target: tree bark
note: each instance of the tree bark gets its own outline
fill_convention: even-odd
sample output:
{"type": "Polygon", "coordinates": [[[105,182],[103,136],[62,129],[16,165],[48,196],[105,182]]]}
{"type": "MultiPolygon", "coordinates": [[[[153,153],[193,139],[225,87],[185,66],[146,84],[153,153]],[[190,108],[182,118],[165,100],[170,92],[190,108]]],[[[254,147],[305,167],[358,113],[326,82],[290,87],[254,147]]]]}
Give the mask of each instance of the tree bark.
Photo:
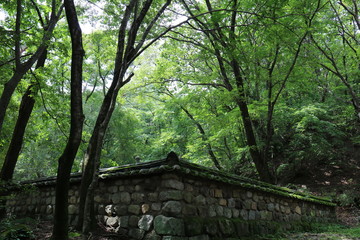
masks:
{"type": "MultiPolygon", "coordinates": [[[[12,137],[1,171],[0,175],[0,179],[7,181],[12,179],[15,167],[22,147],[24,134],[31,114],[35,103],[34,95],[36,95],[37,91],[37,83],[33,81],[27,89],[24,95],[23,95],[19,110],[17,121],[14,129],[12,137]]],[[[47,55],[47,50],[45,49],[36,64],[36,70],[44,66],[47,55]]]]}
{"type": "Polygon", "coordinates": [[[84,53],[82,42],[82,34],[73,0],[65,0],[64,2],[67,20],[71,37],[72,47],[71,78],[71,119],[70,132],[67,144],[62,155],[61,156],[58,161],[58,165],[56,185],[55,202],[54,225],[52,239],[57,240],[68,240],[68,193],[71,170],[81,141],[84,116],[83,117],[82,100],[82,69],[84,53]]]}
{"type": "Polygon", "coordinates": [[[274,179],[269,169],[268,164],[265,159],[262,155],[258,147],[253,129],[251,118],[249,113],[248,108],[246,101],[246,96],[244,90],[244,85],[240,70],[240,67],[237,61],[233,59],[231,65],[235,78],[237,87],[238,95],[236,98],[236,102],[241,112],[241,115],[244,126],[247,143],[251,157],[253,160],[256,168],[261,180],[270,183],[274,183],[274,179]]]}

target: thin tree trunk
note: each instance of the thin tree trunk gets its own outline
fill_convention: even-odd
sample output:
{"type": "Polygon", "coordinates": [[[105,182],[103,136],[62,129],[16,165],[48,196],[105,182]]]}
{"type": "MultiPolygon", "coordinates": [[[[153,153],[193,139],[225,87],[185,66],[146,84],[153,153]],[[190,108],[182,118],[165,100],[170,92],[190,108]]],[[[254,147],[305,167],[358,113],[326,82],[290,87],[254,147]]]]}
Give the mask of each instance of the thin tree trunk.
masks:
{"type": "MultiPolygon", "coordinates": [[[[24,136],[27,125],[35,103],[34,95],[36,95],[37,91],[37,83],[33,82],[27,89],[24,95],[23,95],[19,110],[17,121],[14,129],[12,137],[1,171],[0,175],[0,179],[7,181],[12,179],[15,167],[22,147],[23,141],[24,136]]],[[[45,49],[38,61],[36,65],[36,70],[44,66],[47,54],[47,50],[45,49]]]]}
{"type": "Polygon", "coordinates": [[[73,0],[65,0],[64,2],[67,20],[71,37],[72,45],[71,79],[71,121],[69,138],[65,149],[58,161],[57,179],[56,184],[55,202],[54,225],[52,239],[57,240],[68,240],[68,193],[71,169],[81,141],[83,124],[84,119],[82,105],[82,69],[84,52],[82,44],[82,34],[73,0]]]}
{"type": "MultiPolygon", "coordinates": [[[[88,234],[94,219],[93,213],[93,200],[94,192],[97,182],[98,169],[100,165],[100,157],[104,136],[116,104],[116,100],[119,90],[132,79],[133,73],[126,77],[126,73],[130,65],[138,55],[139,56],[150,44],[143,46],[151,30],[172,0],[167,0],[147,25],[145,30],[141,34],[138,32],[152,4],[153,0],[148,0],[144,1],[142,6],[138,13],[135,12],[137,8],[138,0],[131,0],[127,6],[119,29],[113,81],[103,101],[84,159],[83,175],[80,190],[79,216],[77,228],[82,231],[85,238],[88,234]],[[135,39],[140,36],[140,40],[135,42],[135,39]]],[[[158,37],[150,42],[154,43],[158,37]]]]}
{"type": "Polygon", "coordinates": [[[236,99],[237,104],[241,112],[241,116],[243,121],[247,143],[251,157],[253,160],[256,168],[261,180],[266,182],[273,183],[274,179],[269,169],[268,164],[263,157],[257,145],[257,144],[248,108],[246,101],[246,96],[244,90],[244,85],[243,80],[241,76],[240,68],[238,63],[236,60],[232,60],[232,69],[234,73],[237,87],[238,91],[238,95],[236,99]]]}
{"type": "Polygon", "coordinates": [[[185,108],[182,106],[180,106],[181,108],[186,114],[194,123],[197,127],[201,135],[203,141],[206,145],[207,151],[216,168],[220,170],[222,170],[222,168],[215,154],[212,149],[212,145],[208,142],[208,139],[205,133],[205,131],[199,122],[195,120],[195,119],[191,113],[185,108]]]}

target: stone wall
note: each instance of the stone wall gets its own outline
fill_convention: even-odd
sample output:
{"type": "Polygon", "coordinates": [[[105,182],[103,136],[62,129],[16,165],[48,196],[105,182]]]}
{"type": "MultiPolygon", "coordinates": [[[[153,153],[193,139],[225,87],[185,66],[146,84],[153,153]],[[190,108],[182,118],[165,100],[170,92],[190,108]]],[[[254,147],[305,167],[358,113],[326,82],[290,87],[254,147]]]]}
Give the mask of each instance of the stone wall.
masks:
{"type": "MultiPolygon", "coordinates": [[[[127,172],[128,174],[115,174],[99,181],[99,185],[95,197],[95,210],[98,222],[109,230],[132,239],[184,239],[188,240],[205,239],[218,239],[235,238],[250,235],[271,233],[301,227],[305,227],[315,222],[331,222],[335,220],[334,205],[325,200],[301,197],[302,195],[290,194],[286,195],[273,191],[262,191],[260,186],[242,185],[225,182],[224,177],[218,178],[213,174],[208,177],[201,176],[205,171],[200,171],[196,174],[187,168],[176,164],[170,166],[151,168],[146,171],[139,169],[127,172]]],[[[8,212],[23,216],[28,215],[38,215],[44,217],[51,218],[54,207],[54,186],[38,184],[38,189],[26,194],[22,193],[8,201],[8,212]]],[[[79,181],[74,181],[69,192],[69,204],[70,223],[75,224],[77,219],[79,195],[78,189],[79,181]]],[[[206,173],[215,173],[214,170],[206,173]]]]}

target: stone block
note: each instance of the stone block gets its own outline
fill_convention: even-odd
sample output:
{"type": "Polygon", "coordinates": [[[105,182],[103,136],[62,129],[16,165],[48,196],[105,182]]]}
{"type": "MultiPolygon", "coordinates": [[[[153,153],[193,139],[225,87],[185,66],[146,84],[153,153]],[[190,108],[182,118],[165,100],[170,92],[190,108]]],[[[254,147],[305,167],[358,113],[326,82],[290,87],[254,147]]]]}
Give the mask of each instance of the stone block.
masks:
{"type": "Polygon", "coordinates": [[[206,206],[200,206],[198,207],[197,208],[198,212],[198,216],[203,217],[208,217],[208,212],[209,214],[208,209],[208,207],[206,206]]]}
{"type": "Polygon", "coordinates": [[[240,215],[240,210],[233,208],[232,207],[232,212],[233,218],[238,218],[240,215]]]}
{"type": "Polygon", "coordinates": [[[183,197],[185,201],[185,202],[190,203],[192,203],[194,197],[192,193],[190,192],[185,192],[183,193],[183,197]]]}
{"type": "Polygon", "coordinates": [[[133,228],[129,230],[128,235],[134,239],[138,240],[143,239],[145,232],[144,230],[135,228],[133,228]]]}
{"type": "Polygon", "coordinates": [[[257,206],[258,204],[258,210],[266,210],[267,208],[266,203],[262,201],[258,202],[257,206]]]}
{"type": "Polygon", "coordinates": [[[248,198],[252,198],[253,194],[252,192],[248,191],[246,193],[246,197],[248,198]]]}
{"type": "Polygon", "coordinates": [[[223,206],[227,206],[227,200],[225,199],[219,199],[219,205],[223,206]]]}
{"type": "Polygon", "coordinates": [[[141,229],[145,231],[149,231],[151,228],[153,223],[154,217],[151,215],[143,215],[140,219],[138,223],[138,224],[139,229],[141,229]]]}
{"type": "Polygon", "coordinates": [[[145,235],[144,240],[161,240],[161,236],[157,234],[156,234],[155,230],[154,230],[150,232],[145,235]]]}
{"type": "Polygon", "coordinates": [[[129,216],[121,216],[120,218],[120,222],[119,224],[121,228],[128,228],[129,224],[129,216]]]}
{"type": "Polygon", "coordinates": [[[222,233],[226,236],[230,236],[234,234],[234,231],[235,229],[232,221],[227,219],[220,219],[219,222],[219,227],[222,233]]]}
{"type": "Polygon", "coordinates": [[[147,199],[148,200],[152,202],[154,202],[158,200],[158,193],[156,192],[152,193],[149,193],[147,199]]]}
{"type": "Polygon", "coordinates": [[[195,216],[197,213],[197,208],[194,206],[190,204],[185,204],[182,209],[182,213],[186,216],[195,216]]]}
{"type": "Polygon", "coordinates": [[[218,198],[222,198],[223,196],[223,194],[222,189],[214,189],[214,197],[218,198]]]}
{"type": "Polygon", "coordinates": [[[149,204],[142,204],[141,207],[141,212],[144,214],[148,213],[150,209],[150,208],[149,204]]]}
{"type": "Polygon", "coordinates": [[[163,180],[162,183],[163,187],[164,187],[172,189],[181,190],[181,191],[184,190],[184,183],[175,179],[165,179],[167,180],[163,180]]]}
{"type": "Polygon", "coordinates": [[[250,210],[249,213],[248,220],[255,220],[256,218],[256,211],[252,210],[250,210]]]}
{"type": "Polygon", "coordinates": [[[183,198],[183,196],[182,191],[176,190],[170,190],[168,191],[164,191],[160,192],[159,198],[161,201],[172,200],[182,200],[183,198]]]}
{"type": "Polygon", "coordinates": [[[121,195],[119,193],[115,193],[111,195],[111,200],[113,204],[117,204],[121,202],[122,198],[121,200],[121,195]]]}
{"type": "Polygon", "coordinates": [[[132,195],[131,193],[131,198],[133,203],[142,203],[144,200],[145,195],[142,193],[133,193],[132,195]]]}
{"type": "Polygon", "coordinates": [[[195,197],[194,202],[195,204],[200,205],[205,205],[206,203],[206,199],[203,195],[199,195],[195,197]]]}
{"type": "Polygon", "coordinates": [[[114,193],[118,192],[118,187],[116,186],[109,186],[108,189],[109,194],[110,193],[114,193]]]}
{"type": "Polygon", "coordinates": [[[117,215],[119,216],[123,216],[127,214],[127,212],[128,206],[124,205],[116,205],[114,208],[117,215]]]}
{"type": "Polygon", "coordinates": [[[128,208],[128,212],[132,214],[139,215],[140,213],[140,206],[138,205],[129,205],[128,208]]]}
{"type": "Polygon", "coordinates": [[[199,235],[203,233],[203,220],[200,218],[189,218],[184,220],[185,224],[185,230],[186,236],[192,236],[199,235]]]}
{"type": "Polygon", "coordinates": [[[140,219],[140,217],[133,215],[129,217],[129,226],[132,227],[138,227],[138,223],[140,219]]]}
{"type": "Polygon", "coordinates": [[[163,204],[163,208],[162,209],[164,213],[168,213],[167,214],[172,216],[181,213],[182,209],[182,206],[180,202],[178,201],[168,201],[163,204]]]}
{"type": "Polygon", "coordinates": [[[161,203],[154,203],[152,204],[151,205],[151,209],[154,211],[160,211],[161,209],[161,203]]]}
{"type": "Polygon", "coordinates": [[[215,206],[216,215],[219,216],[223,216],[224,214],[224,208],[221,206],[217,206],[219,205],[215,206]]]}
{"type": "Polygon", "coordinates": [[[245,222],[235,222],[234,224],[236,229],[237,235],[237,236],[242,237],[242,236],[246,236],[250,235],[250,233],[249,224],[245,222]]]}
{"type": "Polygon", "coordinates": [[[209,206],[209,208],[208,213],[209,217],[216,217],[217,216],[216,209],[214,205],[213,205],[209,206]]]}
{"type": "Polygon", "coordinates": [[[229,208],[224,208],[224,217],[228,218],[232,218],[232,210],[229,208]]]}
{"type": "Polygon", "coordinates": [[[213,236],[216,236],[214,235],[218,234],[218,222],[214,219],[207,219],[205,224],[204,222],[204,226],[206,233],[207,233],[213,236]]]}
{"type": "Polygon", "coordinates": [[[95,195],[94,198],[94,202],[97,203],[102,203],[104,201],[103,197],[99,195],[95,195]]]}
{"type": "Polygon", "coordinates": [[[275,209],[275,205],[272,203],[268,203],[267,206],[267,210],[271,211],[272,213],[275,209]]]}
{"type": "Polygon", "coordinates": [[[172,217],[168,217],[161,215],[159,215],[155,217],[154,222],[154,228],[157,234],[162,235],[184,236],[185,232],[185,229],[183,220],[181,219],[176,218],[172,217]]]}
{"type": "Polygon", "coordinates": [[[233,190],[233,192],[232,197],[235,198],[241,198],[241,190],[233,190]]]}
{"type": "Polygon", "coordinates": [[[120,195],[120,199],[121,203],[128,204],[130,204],[131,200],[131,197],[129,193],[127,192],[121,192],[120,195]]]}
{"type": "Polygon", "coordinates": [[[236,200],[233,198],[231,198],[227,200],[227,203],[228,207],[233,208],[237,207],[236,206],[236,200]]]}
{"type": "Polygon", "coordinates": [[[68,212],[70,215],[74,214],[78,212],[78,208],[74,205],[69,205],[68,208],[68,212]]]}
{"type": "Polygon", "coordinates": [[[296,206],[294,210],[295,212],[296,213],[300,215],[301,215],[302,212],[300,207],[298,206],[296,206]]]}

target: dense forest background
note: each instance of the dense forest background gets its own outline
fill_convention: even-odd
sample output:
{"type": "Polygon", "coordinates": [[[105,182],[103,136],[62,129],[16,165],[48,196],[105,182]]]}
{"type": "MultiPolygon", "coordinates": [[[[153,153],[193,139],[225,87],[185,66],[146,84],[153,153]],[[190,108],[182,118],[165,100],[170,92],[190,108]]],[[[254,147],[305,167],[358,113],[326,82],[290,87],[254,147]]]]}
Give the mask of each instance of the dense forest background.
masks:
{"type": "Polygon", "coordinates": [[[74,149],[74,164],[69,167],[73,173],[86,168],[88,162],[93,162],[96,168],[163,159],[169,151],[174,151],[185,160],[221,170],[270,182],[286,184],[307,172],[328,167],[347,165],[357,166],[360,156],[360,88],[359,35],[360,31],[359,2],[355,0],[334,1],[330,0],[250,0],[203,1],[191,0],[169,1],[162,0],[144,1],[103,0],[79,1],[74,5],[72,1],[43,0],[15,1],[5,0],[0,3],[0,70],[0,162],[3,166],[2,180],[23,180],[49,176],[58,174],[60,163],[71,155],[64,155],[64,149],[69,150],[74,129],[78,129],[79,149],[74,149]],[[78,20],[68,16],[77,17],[80,25],[73,24],[78,20]]]}

